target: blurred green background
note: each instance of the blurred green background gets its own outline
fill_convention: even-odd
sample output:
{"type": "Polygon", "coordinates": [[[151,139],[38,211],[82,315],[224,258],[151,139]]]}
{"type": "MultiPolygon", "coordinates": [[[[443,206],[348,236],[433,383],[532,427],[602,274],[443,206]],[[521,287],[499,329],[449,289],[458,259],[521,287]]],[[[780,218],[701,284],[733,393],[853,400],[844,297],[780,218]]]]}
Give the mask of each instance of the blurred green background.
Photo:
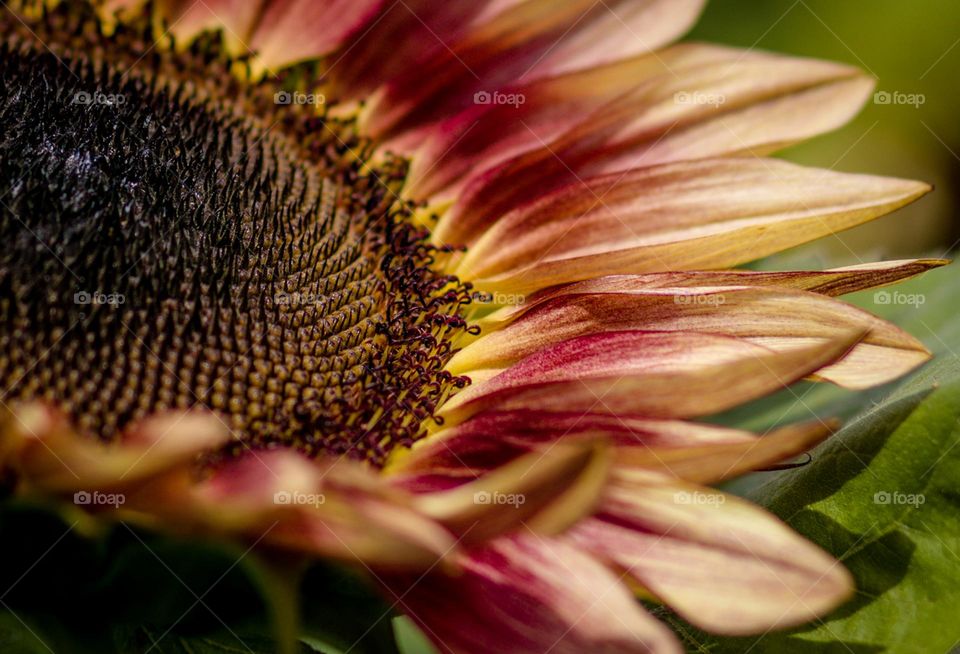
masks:
{"type": "Polygon", "coordinates": [[[854,121],[842,129],[785,151],[782,156],[799,163],[835,169],[919,179],[934,184],[935,191],[911,206],[862,227],[826,239],[786,255],[787,261],[808,262],[813,258],[827,265],[844,265],[880,259],[942,256],[956,249],[960,236],[960,2],[956,0],[709,0],[705,13],[687,40],[706,41],[845,62],[856,65],[877,79],[877,91],[924,95],[921,106],[868,103],[854,121]]]}

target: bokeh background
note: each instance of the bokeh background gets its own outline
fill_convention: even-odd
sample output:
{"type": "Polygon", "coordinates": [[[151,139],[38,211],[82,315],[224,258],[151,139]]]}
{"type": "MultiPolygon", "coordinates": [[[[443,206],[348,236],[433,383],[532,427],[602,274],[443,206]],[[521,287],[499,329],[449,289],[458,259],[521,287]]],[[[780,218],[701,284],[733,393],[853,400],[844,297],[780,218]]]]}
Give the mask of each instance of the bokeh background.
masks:
{"type": "Polygon", "coordinates": [[[880,259],[946,255],[956,250],[960,236],[960,0],[710,0],[699,23],[686,40],[706,41],[845,62],[859,67],[877,79],[877,92],[922,95],[920,106],[869,103],[855,121],[842,129],[779,154],[795,162],[834,169],[920,179],[935,184],[935,191],[911,206],[865,226],[828,238],[779,258],[779,264],[820,262],[826,265],[845,265],[880,259]]]}

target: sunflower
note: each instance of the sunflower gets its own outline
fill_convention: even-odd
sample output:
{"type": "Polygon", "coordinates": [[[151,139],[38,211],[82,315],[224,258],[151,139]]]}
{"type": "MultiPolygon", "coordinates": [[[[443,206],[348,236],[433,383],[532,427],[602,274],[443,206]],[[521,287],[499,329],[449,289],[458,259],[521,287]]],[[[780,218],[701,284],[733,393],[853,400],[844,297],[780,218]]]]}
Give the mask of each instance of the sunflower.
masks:
{"type": "Polygon", "coordinates": [[[669,45],[695,22],[702,0],[439,1],[435,0],[111,0],[104,2],[13,3],[0,14],[0,195],[4,250],[0,267],[0,379],[4,385],[1,451],[10,494],[72,502],[97,519],[256,543],[257,549],[332,560],[362,568],[443,652],[680,651],[678,639],[637,600],[664,604],[695,626],[723,635],[753,634],[810,621],[850,597],[853,580],[839,563],[760,509],[709,486],[742,473],[791,460],[831,434],[831,422],[792,425],[762,436],[698,421],[807,378],[859,390],[896,379],[929,358],[919,341],[835,296],[899,281],[945,263],[937,260],[894,261],[822,271],[758,272],[735,267],[876,218],[927,193],[925,183],[804,168],[764,155],[845,123],[868,97],[873,81],[849,66],[695,43],[669,45]]]}

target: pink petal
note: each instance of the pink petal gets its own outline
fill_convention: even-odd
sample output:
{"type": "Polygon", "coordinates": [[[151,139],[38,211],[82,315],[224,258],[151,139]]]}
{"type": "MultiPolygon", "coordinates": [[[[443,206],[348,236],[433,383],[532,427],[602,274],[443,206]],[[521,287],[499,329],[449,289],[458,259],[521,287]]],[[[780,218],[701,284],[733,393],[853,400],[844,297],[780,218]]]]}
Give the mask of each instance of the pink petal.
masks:
{"type": "Polygon", "coordinates": [[[661,68],[656,76],[648,65],[632,76],[637,82],[630,91],[597,108],[564,134],[538,143],[534,147],[494,166],[475,169],[455,205],[439,224],[435,236],[440,242],[470,244],[487,227],[514,208],[569,185],[601,175],[674,162],[732,155],[762,155],[847,123],[869,95],[874,83],[854,68],[831,63],[687,44],[654,55],[661,68]],[[711,56],[699,57],[701,47],[711,56]]]}
{"type": "Polygon", "coordinates": [[[364,129],[376,138],[383,139],[421,128],[453,115],[472,105],[476,92],[502,90],[520,80],[602,64],[652,50],[675,39],[689,27],[702,5],[701,0],[611,0],[603,4],[588,0],[570,0],[562,4],[539,2],[513,3],[484,22],[480,22],[459,41],[448,44],[416,69],[392,80],[372,99],[364,129]],[[601,47],[595,34],[608,29],[613,23],[617,28],[606,32],[601,47]],[[627,17],[625,23],[611,10],[627,17]]]}
{"type": "Polygon", "coordinates": [[[274,70],[297,62],[322,56],[332,52],[364,29],[375,18],[385,0],[271,0],[257,23],[250,44],[253,51],[257,52],[260,65],[268,70],[274,70]]]}
{"type": "Polygon", "coordinates": [[[203,411],[173,412],[152,417],[128,428],[117,442],[108,444],[79,434],[64,414],[40,403],[13,406],[2,432],[3,448],[23,487],[42,492],[69,493],[82,490],[86,491],[116,489],[134,485],[175,468],[190,467],[200,454],[216,450],[230,440],[229,430],[213,415],[203,411]]]}
{"type": "Polygon", "coordinates": [[[670,630],[647,614],[617,577],[578,548],[558,541],[527,536],[499,540],[488,548],[477,550],[462,558],[463,575],[455,578],[435,574],[419,579],[393,577],[386,581],[394,596],[400,598],[400,607],[408,612],[441,651],[465,654],[485,654],[489,652],[510,652],[516,654],[581,654],[585,652],[679,654],[682,650],[670,630]]]}
{"type": "Polygon", "coordinates": [[[531,451],[548,448],[558,441],[594,440],[600,437],[621,450],[633,446],[643,449],[678,449],[734,443],[754,443],[755,436],[747,432],[697,423],[642,418],[634,416],[592,413],[517,410],[491,412],[478,415],[461,424],[420,441],[405,456],[396,458],[389,470],[394,475],[445,475],[456,478],[473,479],[531,451]]]}
{"type": "Polygon", "coordinates": [[[775,160],[753,159],[718,159],[661,166],[580,182],[549,197],[516,210],[495,224],[470,250],[458,269],[459,276],[472,280],[478,288],[519,294],[554,285],[614,274],[721,268],[733,266],[861,224],[901,207],[929,191],[930,186],[917,182],[810,169],[775,160]]]}
{"type": "Polygon", "coordinates": [[[440,411],[440,415],[456,423],[491,407],[500,410],[521,408],[638,414],[663,418],[700,416],[722,411],[783,387],[839,359],[862,337],[862,333],[852,333],[835,341],[814,344],[784,352],[777,352],[739,339],[705,334],[642,332],[631,331],[596,334],[572,339],[543,349],[488,380],[474,384],[452,398],[440,411]]]}
{"type": "Polygon", "coordinates": [[[513,320],[465,347],[448,363],[448,370],[457,376],[475,369],[503,368],[549,345],[578,336],[608,331],[637,330],[712,333],[740,338],[780,351],[806,345],[818,339],[831,339],[853,330],[865,330],[866,336],[842,361],[818,372],[817,377],[848,387],[863,388],[889,382],[928,360],[930,354],[921,343],[895,326],[847,304],[813,293],[780,288],[691,286],[675,288],[648,288],[642,286],[615,292],[559,294],[513,312],[513,320]]]}
{"type": "Polygon", "coordinates": [[[691,623],[710,631],[731,635],[744,635],[802,624],[833,609],[852,594],[853,582],[848,572],[834,559],[790,530],[776,518],[738,498],[714,490],[667,480],[649,473],[611,489],[599,515],[575,527],[569,534],[570,541],[628,570],[630,575],[691,623]]]}

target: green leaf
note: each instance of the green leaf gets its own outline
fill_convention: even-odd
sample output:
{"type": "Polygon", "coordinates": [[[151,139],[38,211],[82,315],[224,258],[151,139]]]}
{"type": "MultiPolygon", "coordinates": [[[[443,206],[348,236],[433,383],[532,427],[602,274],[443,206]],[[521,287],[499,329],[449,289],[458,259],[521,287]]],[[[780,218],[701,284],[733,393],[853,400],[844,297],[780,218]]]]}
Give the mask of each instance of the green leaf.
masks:
{"type": "Polygon", "coordinates": [[[393,626],[398,647],[400,654],[437,654],[437,650],[422,631],[417,627],[409,617],[405,616],[400,616],[393,619],[393,626]]]}
{"type": "Polygon", "coordinates": [[[951,356],[924,370],[878,405],[873,407],[814,452],[813,464],[780,474],[752,492],[750,497],[787,521],[793,528],[839,558],[855,577],[858,592],[853,600],[822,620],[793,631],[743,639],[716,639],[683,627],[693,651],[750,652],[948,652],[960,639],[960,535],[960,362],[951,356]]]}

